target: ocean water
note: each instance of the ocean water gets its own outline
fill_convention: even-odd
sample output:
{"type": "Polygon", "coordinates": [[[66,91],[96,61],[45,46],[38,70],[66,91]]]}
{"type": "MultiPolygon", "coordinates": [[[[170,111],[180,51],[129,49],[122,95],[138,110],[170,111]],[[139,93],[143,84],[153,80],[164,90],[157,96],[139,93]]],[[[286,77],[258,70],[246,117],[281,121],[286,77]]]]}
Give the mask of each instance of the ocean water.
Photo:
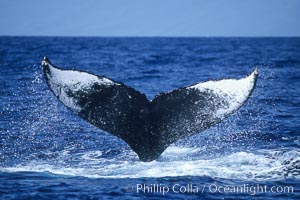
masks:
{"type": "Polygon", "coordinates": [[[263,199],[300,199],[300,191],[300,38],[128,38],[0,37],[0,199],[139,199],[143,198],[156,199],[164,198],[181,199],[224,199],[259,197],[263,199]],[[54,64],[66,69],[78,69],[109,77],[126,84],[146,94],[150,100],[158,93],[204,81],[227,78],[241,78],[247,76],[256,66],[260,72],[255,90],[244,106],[237,112],[219,124],[203,132],[172,144],[156,161],[142,163],[124,141],[91,125],[74,114],[59,102],[50,91],[42,75],[41,61],[44,56],[48,56],[54,64]]]}

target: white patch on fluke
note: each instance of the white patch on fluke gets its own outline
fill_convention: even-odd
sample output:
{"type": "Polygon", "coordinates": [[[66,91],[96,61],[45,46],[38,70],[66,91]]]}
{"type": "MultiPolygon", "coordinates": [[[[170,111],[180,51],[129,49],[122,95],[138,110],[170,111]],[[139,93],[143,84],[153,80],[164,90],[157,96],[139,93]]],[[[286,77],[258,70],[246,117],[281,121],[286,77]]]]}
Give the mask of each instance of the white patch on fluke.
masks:
{"type": "Polygon", "coordinates": [[[222,108],[218,109],[217,113],[214,113],[217,117],[222,118],[238,109],[247,99],[253,89],[255,85],[255,80],[258,73],[257,69],[255,69],[250,75],[245,78],[239,79],[225,79],[217,81],[209,81],[197,84],[189,87],[189,88],[193,89],[197,89],[201,91],[205,91],[210,90],[208,91],[212,92],[219,97],[225,102],[227,103],[222,108]]]}
{"type": "Polygon", "coordinates": [[[87,90],[93,85],[97,83],[97,84],[102,85],[108,85],[106,86],[117,84],[110,80],[104,77],[100,78],[94,75],[84,72],[75,71],[69,70],[61,70],[54,67],[49,63],[46,63],[49,66],[50,74],[47,74],[49,81],[50,86],[55,95],[68,107],[72,110],[77,113],[81,111],[81,109],[78,105],[76,99],[71,97],[67,95],[68,91],[72,90],[75,94],[78,91],[83,90],[87,90]]]}

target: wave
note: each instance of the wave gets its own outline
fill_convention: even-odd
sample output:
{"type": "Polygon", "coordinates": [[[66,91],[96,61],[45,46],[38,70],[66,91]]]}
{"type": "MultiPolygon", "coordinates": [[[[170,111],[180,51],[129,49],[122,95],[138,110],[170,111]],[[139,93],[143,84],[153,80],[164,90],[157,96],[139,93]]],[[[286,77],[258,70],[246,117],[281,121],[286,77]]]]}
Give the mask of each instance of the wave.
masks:
{"type": "Polygon", "coordinates": [[[70,176],[81,176],[91,178],[133,178],[156,177],[200,176],[207,176],[213,178],[219,178],[241,180],[274,180],[290,178],[300,179],[300,151],[288,149],[273,150],[262,150],[255,152],[237,152],[227,155],[211,159],[207,159],[189,160],[189,157],[199,154],[202,150],[198,148],[189,148],[185,147],[171,146],[166,150],[158,160],[150,162],[141,162],[133,152],[129,151],[125,151],[118,156],[113,158],[105,158],[105,152],[99,151],[91,151],[73,154],[68,150],[60,151],[59,160],[55,162],[34,160],[27,163],[20,164],[13,167],[0,168],[0,172],[47,172],[52,174],[70,176]],[[76,165],[68,163],[69,158],[75,159],[77,163],[76,165]]]}

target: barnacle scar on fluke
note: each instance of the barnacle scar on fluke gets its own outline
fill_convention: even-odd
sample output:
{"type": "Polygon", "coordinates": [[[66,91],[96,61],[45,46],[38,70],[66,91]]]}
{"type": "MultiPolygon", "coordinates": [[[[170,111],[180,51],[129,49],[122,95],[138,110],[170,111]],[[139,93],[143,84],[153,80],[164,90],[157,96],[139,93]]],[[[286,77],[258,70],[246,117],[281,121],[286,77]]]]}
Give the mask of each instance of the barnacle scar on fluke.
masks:
{"type": "Polygon", "coordinates": [[[103,76],[100,76],[81,71],[73,70],[63,70],[53,65],[47,57],[43,58],[42,65],[45,79],[49,87],[56,97],[66,106],[85,120],[99,128],[123,139],[137,154],[142,161],[151,161],[158,158],[161,154],[169,145],[178,140],[201,132],[218,123],[240,108],[247,100],[255,87],[258,74],[257,68],[247,77],[240,79],[226,79],[215,81],[210,81],[199,83],[189,86],[180,88],[167,92],[160,93],[155,96],[153,100],[148,100],[146,96],[140,92],[124,84],[103,76]]]}

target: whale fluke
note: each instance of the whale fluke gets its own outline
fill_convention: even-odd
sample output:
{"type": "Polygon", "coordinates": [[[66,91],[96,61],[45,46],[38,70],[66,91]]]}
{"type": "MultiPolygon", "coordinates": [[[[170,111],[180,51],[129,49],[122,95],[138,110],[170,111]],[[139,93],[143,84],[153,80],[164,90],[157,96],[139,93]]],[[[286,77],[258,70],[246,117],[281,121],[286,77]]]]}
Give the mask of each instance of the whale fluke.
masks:
{"type": "Polygon", "coordinates": [[[99,128],[123,139],[137,154],[142,161],[151,161],[158,158],[161,154],[169,145],[178,140],[201,132],[218,123],[240,108],[246,101],[251,94],[256,84],[258,73],[257,68],[247,77],[240,79],[225,79],[217,81],[210,81],[199,83],[189,86],[158,94],[154,99],[149,101],[145,95],[124,84],[103,76],[99,76],[85,72],[73,70],[64,70],[55,66],[45,57],[42,62],[43,73],[47,83],[54,95],[66,106],[85,120],[99,128]]]}

